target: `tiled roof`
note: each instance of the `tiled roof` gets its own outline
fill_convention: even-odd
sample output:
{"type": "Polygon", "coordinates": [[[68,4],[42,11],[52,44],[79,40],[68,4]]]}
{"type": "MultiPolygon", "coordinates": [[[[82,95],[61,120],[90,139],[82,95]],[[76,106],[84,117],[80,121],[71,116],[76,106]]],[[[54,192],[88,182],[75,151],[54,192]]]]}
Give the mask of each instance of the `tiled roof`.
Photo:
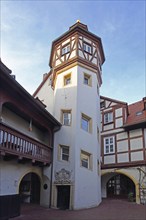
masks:
{"type": "Polygon", "coordinates": [[[135,124],[143,123],[145,122],[146,124],[146,108],[144,108],[144,101],[146,101],[146,97],[144,98],[143,99],[143,100],[137,102],[129,105],[128,108],[129,115],[128,115],[126,124],[123,126],[137,125],[135,124]]]}

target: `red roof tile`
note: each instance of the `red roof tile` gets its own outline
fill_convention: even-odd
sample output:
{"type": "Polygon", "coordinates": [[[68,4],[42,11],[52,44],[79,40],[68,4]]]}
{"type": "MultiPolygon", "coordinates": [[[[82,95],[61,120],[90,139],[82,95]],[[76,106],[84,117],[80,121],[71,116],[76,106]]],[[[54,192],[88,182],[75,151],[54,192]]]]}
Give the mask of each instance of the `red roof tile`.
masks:
{"type": "Polygon", "coordinates": [[[127,126],[141,123],[146,122],[146,109],[144,107],[144,102],[145,98],[143,98],[143,100],[137,102],[129,105],[128,108],[129,115],[128,116],[127,121],[125,125],[127,126]]]}

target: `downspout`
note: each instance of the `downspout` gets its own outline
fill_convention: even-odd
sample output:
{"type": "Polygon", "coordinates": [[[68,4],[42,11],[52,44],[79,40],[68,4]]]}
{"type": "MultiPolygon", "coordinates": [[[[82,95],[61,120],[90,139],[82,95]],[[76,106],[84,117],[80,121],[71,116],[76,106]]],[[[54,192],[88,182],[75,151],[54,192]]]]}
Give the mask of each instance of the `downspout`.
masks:
{"type": "Polygon", "coordinates": [[[52,137],[52,159],[51,174],[51,179],[50,190],[50,194],[49,205],[50,203],[49,208],[51,208],[52,196],[52,192],[53,178],[53,162],[54,158],[53,160],[54,156],[54,133],[60,130],[60,128],[61,127],[58,126],[54,127],[52,137]]]}

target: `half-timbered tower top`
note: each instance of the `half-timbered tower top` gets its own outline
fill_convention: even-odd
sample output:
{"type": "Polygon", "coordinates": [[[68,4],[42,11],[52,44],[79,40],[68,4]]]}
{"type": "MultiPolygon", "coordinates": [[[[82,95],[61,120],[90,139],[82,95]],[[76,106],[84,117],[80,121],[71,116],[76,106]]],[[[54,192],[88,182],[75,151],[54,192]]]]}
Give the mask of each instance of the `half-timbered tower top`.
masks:
{"type": "Polygon", "coordinates": [[[56,76],[56,72],[57,74],[63,71],[76,65],[79,65],[91,70],[96,73],[99,80],[99,84],[100,86],[102,82],[101,73],[101,67],[105,60],[104,52],[103,50],[101,38],[92,33],[88,31],[88,29],[87,25],[83,24],[79,21],[78,20],[75,24],[70,27],[68,31],[52,42],[51,54],[50,59],[49,66],[51,67],[53,74],[53,81],[55,81],[56,76]]]}

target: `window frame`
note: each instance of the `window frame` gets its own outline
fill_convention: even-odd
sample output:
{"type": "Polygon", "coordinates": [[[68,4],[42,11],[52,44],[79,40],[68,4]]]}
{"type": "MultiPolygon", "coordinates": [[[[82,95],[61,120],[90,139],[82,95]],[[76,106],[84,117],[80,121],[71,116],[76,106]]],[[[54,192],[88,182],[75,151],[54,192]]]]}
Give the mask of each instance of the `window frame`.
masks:
{"type": "Polygon", "coordinates": [[[71,73],[67,74],[63,77],[63,82],[64,86],[67,86],[71,84],[71,73]],[[69,79],[69,82],[66,81],[69,79]]]}
{"type": "Polygon", "coordinates": [[[82,130],[83,130],[87,132],[92,133],[92,119],[88,116],[83,113],[81,113],[81,126],[82,130]],[[84,128],[83,121],[83,120],[87,122],[88,124],[87,123],[87,128],[84,128]]]}
{"type": "Polygon", "coordinates": [[[61,121],[64,126],[71,126],[72,116],[71,110],[69,109],[67,109],[63,110],[65,109],[61,110],[61,121]],[[64,115],[66,114],[70,115],[70,119],[69,117],[65,119],[64,115]],[[69,122],[70,123],[65,123],[65,120],[68,120],[69,122]]]}
{"type": "Polygon", "coordinates": [[[92,170],[93,168],[92,154],[81,149],[80,154],[80,166],[89,170],[92,170]],[[87,166],[85,165],[87,162],[87,166]]]}
{"type": "Polygon", "coordinates": [[[83,81],[84,85],[92,86],[92,76],[90,74],[84,73],[84,76],[83,81]],[[86,84],[85,79],[87,79],[87,83],[86,84]]]}
{"type": "Polygon", "coordinates": [[[59,145],[59,160],[66,162],[69,162],[70,156],[70,147],[66,145],[59,145]],[[67,149],[68,151],[68,153],[63,152],[63,149],[67,149]],[[67,160],[63,158],[63,156],[67,156],[67,160]]]}
{"type": "Polygon", "coordinates": [[[91,55],[92,53],[92,45],[85,41],[83,41],[83,48],[84,52],[85,52],[91,55]],[[91,48],[90,49],[90,50],[87,49],[91,48]]]}
{"type": "Polygon", "coordinates": [[[109,137],[104,137],[104,154],[106,155],[110,154],[114,154],[115,152],[115,136],[107,136],[109,137]],[[111,149],[111,145],[113,149],[112,151],[111,149]],[[106,142],[108,139],[108,143],[106,142]],[[108,153],[107,151],[108,148],[108,153]],[[112,143],[111,141],[112,139],[112,143]]]}
{"type": "Polygon", "coordinates": [[[113,123],[114,120],[114,117],[113,117],[114,115],[113,115],[113,112],[111,111],[110,112],[106,112],[104,113],[103,120],[104,120],[104,124],[109,124],[109,123],[113,123]],[[106,116],[108,117],[106,118],[106,116]],[[112,117],[111,116],[112,116],[112,117]]]}
{"type": "Polygon", "coordinates": [[[62,45],[61,52],[61,56],[65,56],[63,55],[70,53],[71,47],[69,42],[68,44],[67,44],[63,46],[62,45]],[[69,49],[68,50],[68,48],[69,48],[69,49]],[[64,51],[63,52],[63,50],[64,50],[64,51]]]}
{"type": "Polygon", "coordinates": [[[105,100],[104,100],[100,102],[100,106],[101,110],[103,108],[105,108],[105,100]]]}

